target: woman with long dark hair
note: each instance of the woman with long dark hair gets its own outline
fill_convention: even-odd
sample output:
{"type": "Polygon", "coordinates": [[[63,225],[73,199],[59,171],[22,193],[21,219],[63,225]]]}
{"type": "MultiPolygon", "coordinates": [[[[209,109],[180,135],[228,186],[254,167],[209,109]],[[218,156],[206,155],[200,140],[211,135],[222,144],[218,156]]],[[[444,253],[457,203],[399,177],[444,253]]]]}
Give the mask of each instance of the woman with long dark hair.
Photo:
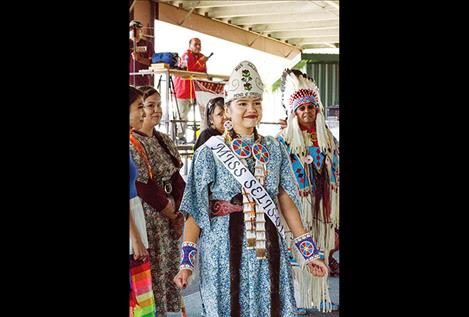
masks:
{"type": "MultiPolygon", "coordinates": [[[[141,316],[144,314],[150,316],[154,316],[155,312],[154,295],[151,287],[150,266],[148,248],[148,242],[145,217],[141,201],[137,194],[137,190],[135,184],[138,173],[136,165],[131,156],[129,159],[130,190],[129,213],[130,235],[129,267],[130,271],[130,287],[129,310],[130,316],[141,316]]],[[[143,105],[143,93],[135,87],[129,86],[129,124],[131,129],[140,129],[142,125],[144,116],[143,105]]]]}
{"type": "Polygon", "coordinates": [[[136,185],[139,196],[142,198],[147,227],[152,278],[155,297],[157,316],[168,316],[181,311],[181,293],[171,280],[178,271],[179,257],[179,239],[182,231],[183,217],[178,211],[185,185],[184,181],[179,173],[182,163],[179,153],[173,141],[165,134],[154,129],[160,122],[162,117],[161,98],[159,93],[152,87],[142,87],[144,104],[145,117],[141,129],[132,129],[130,137],[131,146],[131,153],[139,169],[136,185]]]}
{"type": "Polygon", "coordinates": [[[208,128],[202,131],[194,146],[194,152],[211,137],[215,135],[221,135],[224,131],[224,124],[225,120],[224,111],[224,97],[217,97],[212,99],[207,103],[206,112],[206,125],[208,128]]]}
{"type": "Polygon", "coordinates": [[[233,317],[265,316],[278,317],[296,317],[296,309],[289,256],[281,219],[282,215],[294,236],[294,247],[298,248],[299,260],[303,268],[318,276],[327,275],[327,269],[311,236],[303,226],[298,211],[301,207],[295,178],[286,148],[272,137],[264,137],[257,132],[256,127],[262,117],[262,104],[263,84],[255,66],[246,60],[236,65],[225,88],[225,113],[228,119],[225,123],[225,133],[221,136],[213,136],[195,152],[180,210],[186,217],[179,274],[173,279],[179,287],[185,288],[194,268],[195,257],[199,254],[201,296],[206,316],[233,317]]]}

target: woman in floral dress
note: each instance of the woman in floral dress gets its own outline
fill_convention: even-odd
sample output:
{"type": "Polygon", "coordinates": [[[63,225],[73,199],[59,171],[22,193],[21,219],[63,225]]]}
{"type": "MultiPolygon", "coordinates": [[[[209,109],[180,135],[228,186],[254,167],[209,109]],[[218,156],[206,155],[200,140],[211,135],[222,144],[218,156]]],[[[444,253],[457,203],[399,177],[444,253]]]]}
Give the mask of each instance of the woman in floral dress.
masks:
{"type": "Polygon", "coordinates": [[[263,85],[255,66],[246,60],[237,65],[225,87],[225,112],[228,118],[223,136],[213,136],[195,152],[180,210],[186,217],[181,256],[180,270],[173,280],[181,288],[185,288],[194,268],[195,258],[199,254],[201,296],[205,316],[216,317],[250,317],[254,316],[291,317],[297,316],[289,257],[283,229],[279,224],[282,215],[295,237],[295,245],[301,249],[303,267],[315,275],[322,276],[327,274],[327,267],[319,258],[318,250],[311,236],[303,227],[298,211],[301,207],[296,181],[285,147],[272,137],[262,137],[255,128],[262,118],[262,101],[263,85]],[[247,177],[248,182],[242,182],[241,177],[247,177]]]}
{"type": "Polygon", "coordinates": [[[136,183],[138,194],[142,200],[146,219],[153,288],[158,316],[165,316],[169,313],[181,312],[181,296],[180,291],[174,284],[172,280],[174,276],[178,271],[179,255],[179,241],[183,220],[182,214],[177,213],[185,186],[184,181],[179,173],[182,164],[179,153],[169,136],[155,130],[154,127],[160,123],[162,113],[159,93],[154,88],[144,90],[144,104],[145,118],[141,129],[131,131],[130,137],[131,145],[131,154],[137,166],[139,171],[136,183]]]}

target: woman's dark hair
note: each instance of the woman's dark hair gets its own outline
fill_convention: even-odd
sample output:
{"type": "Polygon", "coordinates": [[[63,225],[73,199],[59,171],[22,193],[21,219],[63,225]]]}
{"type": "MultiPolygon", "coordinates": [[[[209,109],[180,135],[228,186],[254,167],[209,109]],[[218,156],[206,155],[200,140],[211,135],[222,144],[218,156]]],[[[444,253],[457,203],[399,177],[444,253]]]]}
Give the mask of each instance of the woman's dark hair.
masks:
{"type": "Polygon", "coordinates": [[[217,106],[223,108],[224,106],[224,98],[222,97],[217,97],[212,99],[207,103],[206,112],[206,123],[207,127],[211,127],[210,118],[210,117],[214,112],[217,106]]]}
{"type": "Polygon", "coordinates": [[[138,97],[142,97],[143,96],[143,92],[142,91],[138,89],[133,86],[129,86],[129,107],[136,101],[138,97]]]}
{"type": "Polygon", "coordinates": [[[147,86],[142,86],[138,88],[143,92],[143,99],[145,100],[149,97],[155,94],[155,93],[159,95],[160,95],[158,91],[152,86],[146,85],[147,86]]]}

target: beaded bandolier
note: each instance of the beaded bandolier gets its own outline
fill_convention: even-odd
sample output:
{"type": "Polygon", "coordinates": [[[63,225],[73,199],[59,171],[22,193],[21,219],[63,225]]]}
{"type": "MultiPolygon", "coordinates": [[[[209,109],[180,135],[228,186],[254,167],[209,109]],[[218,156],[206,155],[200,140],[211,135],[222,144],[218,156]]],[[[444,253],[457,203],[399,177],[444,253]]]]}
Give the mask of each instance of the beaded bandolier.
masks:
{"type": "MultiPolygon", "coordinates": [[[[255,141],[252,147],[245,143],[242,138],[239,138],[233,130],[226,129],[224,135],[225,142],[229,145],[234,153],[240,160],[247,169],[248,165],[247,160],[254,158],[255,162],[254,173],[254,177],[258,180],[260,184],[264,186],[267,172],[266,165],[269,161],[269,153],[266,148],[262,145],[263,137],[257,134],[255,129],[254,136],[255,141]]],[[[266,240],[265,217],[264,213],[260,208],[256,207],[257,203],[246,190],[242,187],[243,203],[243,211],[246,235],[248,244],[247,249],[256,249],[256,255],[257,259],[266,259],[266,240]]]]}

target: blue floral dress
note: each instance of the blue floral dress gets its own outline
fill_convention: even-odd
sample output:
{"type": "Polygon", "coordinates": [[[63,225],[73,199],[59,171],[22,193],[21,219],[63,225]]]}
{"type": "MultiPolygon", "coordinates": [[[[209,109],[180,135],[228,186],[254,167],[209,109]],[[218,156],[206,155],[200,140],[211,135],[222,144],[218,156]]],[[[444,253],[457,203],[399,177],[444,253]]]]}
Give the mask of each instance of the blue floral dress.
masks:
{"type": "MultiPolygon", "coordinates": [[[[215,317],[230,317],[231,306],[230,287],[230,261],[229,216],[209,218],[209,200],[229,200],[241,192],[241,186],[205,144],[195,152],[191,169],[189,173],[180,211],[193,217],[201,229],[201,233],[198,241],[199,249],[200,280],[201,296],[206,316],[215,317]]],[[[240,317],[270,316],[271,312],[270,279],[268,260],[256,260],[256,250],[247,250],[247,240],[243,229],[243,237],[240,270],[240,317]]],[[[298,192],[298,187],[285,146],[272,137],[265,137],[263,143],[270,153],[270,161],[267,165],[267,175],[264,187],[278,206],[278,195],[280,186],[286,191],[300,211],[301,205],[298,192]]],[[[286,243],[277,233],[279,239],[280,257],[279,288],[280,305],[279,310],[282,317],[296,317],[296,309],[289,256],[286,243]]],[[[248,168],[254,173],[254,161],[248,158],[248,168]]],[[[254,142],[253,138],[243,139],[251,146],[254,142]]]]}

